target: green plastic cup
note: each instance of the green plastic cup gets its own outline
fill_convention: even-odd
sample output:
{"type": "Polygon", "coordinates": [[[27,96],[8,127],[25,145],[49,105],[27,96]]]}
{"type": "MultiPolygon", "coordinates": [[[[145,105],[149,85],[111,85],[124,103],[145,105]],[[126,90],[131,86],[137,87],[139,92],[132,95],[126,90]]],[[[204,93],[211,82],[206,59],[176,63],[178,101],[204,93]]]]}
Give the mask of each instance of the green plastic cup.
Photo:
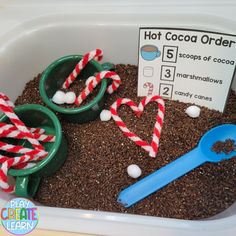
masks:
{"type": "MultiPolygon", "coordinates": [[[[16,180],[15,194],[22,197],[31,198],[35,195],[39,186],[40,181],[42,177],[51,176],[62,166],[65,161],[67,157],[67,144],[66,140],[63,135],[60,123],[58,119],[54,113],[45,107],[40,105],[32,104],[26,104],[28,105],[17,106],[14,110],[20,119],[29,127],[33,127],[42,128],[46,130],[46,134],[51,134],[56,137],[55,142],[47,143],[42,143],[45,149],[48,153],[47,157],[40,161],[35,163],[36,165],[28,169],[10,169],[8,173],[9,176],[13,176],[16,180]]],[[[31,147],[27,140],[23,140],[6,138],[4,141],[16,145],[23,145],[27,147],[31,147]]],[[[5,115],[0,116],[0,122],[10,123],[9,118],[5,115]]]]}
{"type": "MultiPolygon", "coordinates": [[[[105,93],[107,86],[107,80],[102,80],[100,89],[96,97],[91,101],[85,105],[82,104],[79,108],[66,108],[58,105],[52,102],[52,98],[56,91],[61,89],[64,82],[68,76],[73,70],[78,62],[82,59],[83,55],[70,55],[61,58],[55,61],[46,68],[42,75],[39,88],[41,97],[45,104],[51,109],[56,112],[60,113],[61,117],[70,122],[77,123],[85,123],[89,121],[95,120],[99,115],[101,111],[104,107],[105,97],[105,93]]],[[[99,64],[96,60],[91,60],[81,72],[78,76],[77,79],[85,80],[96,73],[105,70],[109,70],[113,68],[113,64],[109,63],[99,64]]]]}

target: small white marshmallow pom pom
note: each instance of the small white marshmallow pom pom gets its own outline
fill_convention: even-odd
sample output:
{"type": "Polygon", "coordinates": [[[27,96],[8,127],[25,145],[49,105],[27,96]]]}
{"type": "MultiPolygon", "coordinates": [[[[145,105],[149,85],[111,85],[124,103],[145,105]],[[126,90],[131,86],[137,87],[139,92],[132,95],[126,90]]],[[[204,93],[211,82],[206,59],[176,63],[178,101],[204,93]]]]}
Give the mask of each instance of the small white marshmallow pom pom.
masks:
{"type": "Polygon", "coordinates": [[[64,104],[65,102],[65,93],[62,91],[58,90],[54,95],[52,98],[52,101],[57,104],[64,104]]]}
{"type": "Polygon", "coordinates": [[[100,112],[100,117],[101,121],[109,121],[111,118],[111,112],[108,110],[104,110],[106,109],[102,110],[101,114],[100,112]]]}
{"type": "Polygon", "coordinates": [[[73,104],[75,102],[76,96],[74,92],[67,92],[65,95],[65,103],[69,104],[73,104]]]}
{"type": "Polygon", "coordinates": [[[200,111],[200,107],[193,105],[191,106],[190,106],[186,109],[185,113],[186,112],[190,117],[195,118],[199,117],[201,109],[200,111]]]}
{"type": "Polygon", "coordinates": [[[96,76],[90,76],[86,81],[85,83],[86,85],[87,86],[91,80],[92,81],[95,77],[96,76]]]}
{"type": "Polygon", "coordinates": [[[127,172],[129,176],[133,178],[137,178],[141,176],[142,172],[139,166],[135,164],[132,164],[127,167],[127,172]]]}

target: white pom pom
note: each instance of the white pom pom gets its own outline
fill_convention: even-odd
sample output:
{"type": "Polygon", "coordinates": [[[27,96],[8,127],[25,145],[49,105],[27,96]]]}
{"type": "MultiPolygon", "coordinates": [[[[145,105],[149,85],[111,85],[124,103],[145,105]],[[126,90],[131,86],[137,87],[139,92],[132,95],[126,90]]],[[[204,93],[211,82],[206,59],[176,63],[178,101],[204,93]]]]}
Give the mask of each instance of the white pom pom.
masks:
{"type": "Polygon", "coordinates": [[[100,112],[100,117],[101,121],[109,121],[111,118],[111,112],[108,110],[104,110],[106,109],[102,110],[101,114],[100,112]]]}
{"type": "Polygon", "coordinates": [[[75,102],[76,96],[74,92],[67,92],[65,95],[65,103],[69,104],[73,104],[75,102]]]}
{"type": "Polygon", "coordinates": [[[62,91],[58,90],[54,95],[52,98],[52,101],[57,104],[64,104],[65,102],[65,93],[62,91]]]}
{"type": "Polygon", "coordinates": [[[186,110],[186,112],[185,110],[186,114],[188,114],[190,117],[195,118],[199,117],[201,109],[200,111],[200,108],[198,106],[192,105],[193,106],[189,106],[186,110]]]}
{"type": "Polygon", "coordinates": [[[139,166],[135,164],[132,164],[127,167],[127,172],[129,176],[133,178],[137,178],[141,176],[142,172],[139,166]]]}
{"type": "Polygon", "coordinates": [[[92,81],[95,77],[96,76],[90,76],[86,81],[85,83],[86,85],[87,86],[91,80],[92,81]]]}

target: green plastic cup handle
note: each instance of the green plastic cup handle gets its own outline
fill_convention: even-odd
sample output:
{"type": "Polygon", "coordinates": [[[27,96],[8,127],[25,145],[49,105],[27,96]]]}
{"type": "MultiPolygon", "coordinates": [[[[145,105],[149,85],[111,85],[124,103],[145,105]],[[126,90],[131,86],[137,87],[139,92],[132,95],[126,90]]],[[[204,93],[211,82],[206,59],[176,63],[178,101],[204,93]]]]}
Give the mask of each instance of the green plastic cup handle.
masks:
{"type": "Polygon", "coordinates": [[[109,62],[106,62],[101,65],[102,66],[104,70],[109,71],[113,71],[115,68],[114,64],[109,62]]]}
{"type": "Polygon", "coordinates": [[[41,178],[37,176],[33,176],[29,175],[27,176],[20,176],[16,177],[16,190],[15,188],[16,195],[21,196],[26,198],[30,198],[34,197],[35,193],[36,193],[39,186],[39,185],[41,178]]]}

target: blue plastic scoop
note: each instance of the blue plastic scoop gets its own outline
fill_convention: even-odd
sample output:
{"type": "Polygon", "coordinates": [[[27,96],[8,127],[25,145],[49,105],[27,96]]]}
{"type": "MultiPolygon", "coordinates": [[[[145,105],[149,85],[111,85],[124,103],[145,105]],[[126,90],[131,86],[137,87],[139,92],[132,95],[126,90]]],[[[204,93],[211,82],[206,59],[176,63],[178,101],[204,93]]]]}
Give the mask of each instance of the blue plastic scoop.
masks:
{"type": "Polygon", "coordinates": [[[208,131],[201,139],[198,146],[196,148],[160,169],[147,176],[139,181],[120,192],[118,198],[118,202],[122,204],[125,207],[129,207],[134,204],[165,186],[175,180],[189,172],[195,168],[201,165],[206,162],[218,162],[229,159],[236,156],[236,150],[235,150],[228,154],[222,153],[217,154],[217,153],[211,150],[214,144],[219,141],[223,142],[229,139],[233,140],[236,145],[236,125],[230,124],[224,124],[216,127],[208,131]]]}

